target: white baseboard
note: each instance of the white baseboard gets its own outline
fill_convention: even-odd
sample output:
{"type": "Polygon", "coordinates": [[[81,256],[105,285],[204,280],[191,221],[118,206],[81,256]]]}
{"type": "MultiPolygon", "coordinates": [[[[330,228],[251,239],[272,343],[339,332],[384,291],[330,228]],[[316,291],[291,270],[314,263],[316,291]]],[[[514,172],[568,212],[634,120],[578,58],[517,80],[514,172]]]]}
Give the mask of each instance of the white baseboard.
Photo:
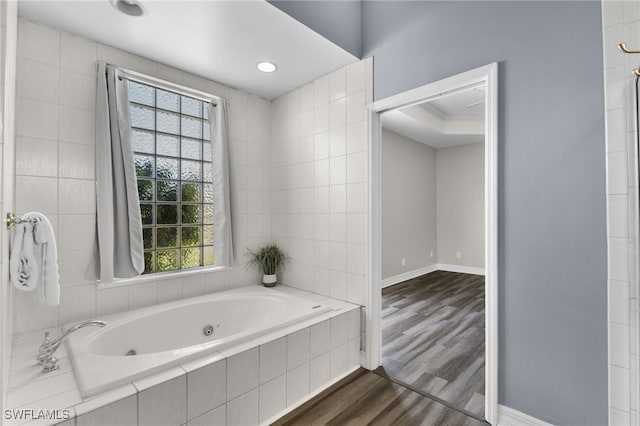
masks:
{"type": "Polygon", "coordinates": [[[483,268],[464,266],[460,265],[444,264],[436,264],[437,270],[462,273],[477,275],[485,275],[485,269],[483,268]]]}
{"type": "Polygon", "coordinates": [[[485,269],[481,268],[447,264],[434,264],[386,278],[381,281],[382,289],[420,276],[426,274],[440,270],[442,271],[463,273],[477,275],[485,275],[485,269]]]}
{"type": "Polygon", "coordinates": [[[506,406],[502,405],[498,405],[498,426],[552,426],[551,424],[506,406]]]}
{"type": "Polygon", "coordinates": [[[383,288],[402,282],[415,278],[422,275],[436,271],[438,269],[436,264],[433,264],[417,269],[403,273],[398,275],[383,279],[381,283],[382,287],[383,288]]]}

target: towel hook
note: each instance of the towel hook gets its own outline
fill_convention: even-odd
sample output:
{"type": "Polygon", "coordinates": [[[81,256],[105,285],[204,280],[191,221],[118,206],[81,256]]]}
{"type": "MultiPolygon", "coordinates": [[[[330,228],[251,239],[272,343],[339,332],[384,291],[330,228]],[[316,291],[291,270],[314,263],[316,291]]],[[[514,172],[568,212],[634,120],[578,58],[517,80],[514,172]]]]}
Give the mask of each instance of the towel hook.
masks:
{"type": "Polygon", "coordinates": [[[17,224],[29,222],[34,224],[39,222],[39,218],[35,218],[27,219],[17,218],[13,213],[9,212],[6,215],[5,221],[7,229],[11,229],[17,224]]]}
{"type": "Polygon", "coordinates": [[[626,42],[622,42],[617,46],[625,53],[632,54],[636,54],[640,53],[640,50],[632,50],[628,48],[626,42]]]}
{"type": "MultiPolygon", "coordinates": [[[[628,48],[626,42],[620,42],[618,46],[621,51],[628,54],[640,54],[640,50],[632,50],[628,48]]],[[[637,68],[633,70],[633,74],[638,77],[640,77],[640,70],[637,68]]]]}

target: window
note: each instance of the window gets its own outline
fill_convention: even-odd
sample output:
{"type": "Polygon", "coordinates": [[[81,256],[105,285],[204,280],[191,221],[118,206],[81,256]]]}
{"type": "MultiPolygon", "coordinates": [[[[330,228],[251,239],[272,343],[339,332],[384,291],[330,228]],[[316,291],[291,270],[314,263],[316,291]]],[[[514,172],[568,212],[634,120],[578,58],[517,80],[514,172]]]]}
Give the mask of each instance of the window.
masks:
{"type": "Polygon", "coordinates": [[[207,103],[197,99],[147,84],[129,80],[129,96],[134,157],[143,229],[145,264],[145,274],[214,265],[213,182],[212,151],[207,103]]]}

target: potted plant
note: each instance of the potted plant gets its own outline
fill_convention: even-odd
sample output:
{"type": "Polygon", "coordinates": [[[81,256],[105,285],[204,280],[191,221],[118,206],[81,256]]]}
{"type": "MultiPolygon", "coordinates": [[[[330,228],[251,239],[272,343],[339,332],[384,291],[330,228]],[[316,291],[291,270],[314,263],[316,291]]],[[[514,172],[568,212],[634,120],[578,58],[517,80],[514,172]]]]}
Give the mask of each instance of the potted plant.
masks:
{"type": "Polygon", "coordinates": [[[274,287],[277,282],[277,270],[284,265],[288,258],[281,248],[274,243],[271,243],[255,251],[249,249],[247,254],[250,258],[248,265],[252,266],[254,265],[259,267],[263,273],[263,285],[266,287],[274,287]]]}

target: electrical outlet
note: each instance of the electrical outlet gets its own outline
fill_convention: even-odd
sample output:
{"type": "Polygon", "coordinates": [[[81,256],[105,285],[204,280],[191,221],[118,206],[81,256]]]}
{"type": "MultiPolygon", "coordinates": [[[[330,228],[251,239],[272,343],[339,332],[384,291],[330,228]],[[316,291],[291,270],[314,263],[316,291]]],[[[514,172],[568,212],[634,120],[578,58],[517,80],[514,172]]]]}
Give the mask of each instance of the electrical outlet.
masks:
{"type": "Polygon", "coordinates": [[[461,259],[462,257],[462,252],[458,251],[456,253],[456,257],[457,259],[461,259]]]}
{"type": "Polygon", "coordinates": [[[401,264],[402,266],[406,266],[406,259],[403,257],[401,260],[401,264]]]}
{"type": "Polygon", "coordinates": [[[430,252],[430,257],[433,258],[434,257],[434,253],[432,249],[430,252]]]}

